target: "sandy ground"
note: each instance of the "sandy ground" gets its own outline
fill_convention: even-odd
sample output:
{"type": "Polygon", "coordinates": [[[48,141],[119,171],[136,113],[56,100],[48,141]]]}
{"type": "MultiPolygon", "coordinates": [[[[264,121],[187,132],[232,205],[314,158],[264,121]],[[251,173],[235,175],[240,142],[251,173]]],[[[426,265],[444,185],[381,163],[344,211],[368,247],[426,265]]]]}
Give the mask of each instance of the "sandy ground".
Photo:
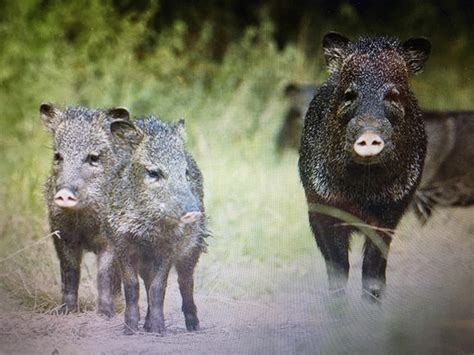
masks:
{"type": "MultiPolygon", "coordinates": [[[[351,258],[351,274],[346,297],[333,300],[328,296],[325,269],[319,252],[316,248],[296,262],[268,271],[254,270],[264,280],[270,278],[276,286],[271,292],[259,292],[260,283],[256,283],[246,296],[234,298],[219,290],[196,290],[196,301],[201,322],[201,330],[193,333],[186,332],[180,308],[180,299],[174,274],[170,279],[165,308],[168,332],[163,336],[143,333],[130,336],[122,335],[122,313],[111,320],[103,319],[92,312],[64,316],[48,315],[29,312],[17,305],[4,291],[0,291],[0,353],[15,353],[73,354],[77,353],[110,354],[195,353],[218,354],[359,353],[383,353],[474,354],[474,208],[468,209],[450,209],[441,211],[423,228],[410,216],[405,218],[393,242],[389,258],[387,295],[382,304],[370,304],[360,299],[361,241],[355,238],[351,258]]],[[[239,273],[239,268],[230,267],[229,272],[239,273]]],[[[145,304],[142,299],[142,318],[145,312],[145,304]]]]}

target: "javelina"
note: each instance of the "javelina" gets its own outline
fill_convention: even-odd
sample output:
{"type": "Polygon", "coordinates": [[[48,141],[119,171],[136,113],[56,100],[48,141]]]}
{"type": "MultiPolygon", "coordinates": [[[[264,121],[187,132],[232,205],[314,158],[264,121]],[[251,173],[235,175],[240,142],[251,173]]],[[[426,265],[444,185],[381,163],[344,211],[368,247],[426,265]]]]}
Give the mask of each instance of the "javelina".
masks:
{"type": "Polygon", "coordinates": [[[419,187],[415,195],[413,206],[416,213],[422,222],[426,222],[435,206],[468,206],[474,204],[474,145],[471,140],[474,135],[474,111],[456,111],[450,112],[424,111],[423,115],[428,139],[427,152],[422,179],[419,187]]]}
{"type": "MultiPolygon", "coordinates": [[[[413,210],[423,224],[430,218],[433,209],[437,206],[471,206],[474,202],[474,146],[470,140],[474,133],[474,111],[440,111],[422,110],[423,119],[427,136],[427,152],[421,181],[412,204],[413,210]]],[[[290,83],[285,89],[285,95],[289,100],[289,108],[277,137],[277,152],[281,154],[284,149],[298,149],[306,111],[318,87],[318,85],[290,83]]]]}
{"type": "Polygon", "coordinates": [[[285,96],[289,101],[290,105],[276,139],[276,144],[277,152],[281,154],[286,149],[296,149],[299,147],[301,134],[303,126],[303,119],[311,101],[318,87],[316,85],[308,84],[295,84],[291,83],[285,87],[285,96]]]}
{"type": "Polygon", "coordinates": [[[127,121],[117,121],[112,123],[112,131],[117,143],[129,148],[133,155],[129,166],[121,176],[115,177],[112,181],[113,190],[109,196],[111,202],[109,214],[110,232],[121,265],[126,303],[125,316],[125,333],[130,334],[138,330],[139,312],[138,304],[139,292],[138,273],[144,281],[147,292],[148,308],[144,328],[148,332],[164,332],[165,328],[163,305],[169,271],[172,266],[176,268],[186,326],[189,331],[198,330],[199,322],[193,296],[193,275],[195,266],[201,254],[206,248],[205,238],[207,234],[203,202],[203,183],[201,173],[191,155],[185,150],[184,133],[184,119],[175,125],[163,123],[154,117],[136,120],[133,124],[127,121]]]}
{"type": "Polygon", "coordinates": [[[430,42],[423,38],[415,38],[402,43],[393,38],[360,38],[356,43],[337,33],[328,33],[323,40],[324,55],[331,74],[315,95],[306,114],[300,150],[299,169],[309,208],[309,221],[317,243],[326,261],[330,290],[343,292],[349,272],[348,252],[350,236],[357,226],[351,222],[358,221],[370,225],[376,230],[376,238],[366,238],[362,271],[363,294],[370,299],[379,299],[385,286],[386,255],[391,239],[385,229],[394,229],[410,202],[421,177],[426,147],[426,138],[421,114],[414,96],[409,87],[409,76],[421,71],[431,49],[430,42]]]}
{"type": "Polygon", "coordinates": [[[78,107],[62,109],[49,104],[42,104],[40,108],[41,118],[45,126],[53,134],[53,146],[54,152],[52,170],[45,187],[45,196],[48,208],[51,231],[59,231],[60,238],[54,237],[54,243],[60,263],[62,287],[62,307],[59,313],[66,313],[77,310],[77,302],[82,254],[84,250],[93,252],[98,255],[98,313],[109,317],[114,314],[112,296],[120,293],[120,274],[112,249],[107,243],[105,236],[100,232],[102,228],[100,213],[104,206],[104,194],[101,186],[108,177],[107,175],[119,161],[111,145],[109,125],[110,117],[121,116],[123,109],[100,110],[78,107]]]}

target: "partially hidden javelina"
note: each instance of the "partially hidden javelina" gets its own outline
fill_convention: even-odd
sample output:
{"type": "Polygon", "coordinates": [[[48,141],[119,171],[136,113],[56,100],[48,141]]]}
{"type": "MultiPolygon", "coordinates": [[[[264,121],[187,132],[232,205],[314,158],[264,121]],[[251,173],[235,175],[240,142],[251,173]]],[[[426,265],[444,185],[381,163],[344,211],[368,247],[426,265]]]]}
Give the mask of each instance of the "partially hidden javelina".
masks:
{"type": "Polygon", "coordinates": [[[413,206],[415,212],[422,222],[426,222],[435,206],[469,206],[474,204],[474,145],[472,141],[474,134],[474,111],[453,111],[441,112],[424,110],[423,115],[428,140],[427,151],[421,183],[415,195],[413,206]]]}
{"type": "Polygon", "coordinates": [[[120,294],[120,272],[112,249],[102,231],[102,220],[100,216],[104,208],[105,198],[102,187],[112,169],[120,163],[120,158],[116,156],[111,143],[110,123],[111,117],[121,113],[122,109],[98,110],[81,107],[60,108],[50,104],[41,104],[40,109],[41,118],[46,128],[53,136],[53,159],[52,170],[45,187],[45,196],[48,207],[50,230],[59,232],[59,237],[54,237],[54,243],[60,263],[62,287],[62,306],[59,313],[67,313],[78,309],[78,292],[81,262],[83,251],[91,251],[98,255],[98,313],[109,317],[114,314],[113,297],[120,294]]]}
{"type": "Polygon", "coordinates": [[[288,100],[290,105],[288,111],[286,112],[284,120],[276,138],[276,145],[277,153],[281,154],[286,149],[297,149],[300,144],[300,139],[303,126],[304,117],[311,101],[314,96],[318,86],[311,84],[299,84],[291,83],[286,86],[284,90],[284,95],[288,100]]]}
{"type": "Polygon", "coordinates": [[[138,307],[139,291],[138,275],[143,279],[147,291],[148,307],[144,327],[147,332],[160,333],[165,331],[163,305],[168,276],[172,265],[176,268],[186,326],[189,331],[198,330],[199,324],[193,293],[193,273],[201,253],[206,249],[205,238],[208,234],[204,212],[203,197],[203,179],[195,161],[185,149],[184,132],[184,119],[173,125],[162,122],[154,117],[129,121],[117,121],[112,123],[112,129],[116,142],[132,152],[131,162],[122,175],[111,180],[114,189],[109,196],[110,204],[109,217],[110,233],[121,264],[126,303],[125,316],[125,334],[131,334],[137,331],[140,316],[138,307]]]}
{"type": "Polygon", "coordinates": [[[362,38],[354,42],[337,33],[328,33],[323,40],[324,54],[330,70],[330,76],[317,92],[306,114],[300,150],[299,169],[309,208],[309,221],[318,246],[326,261],[330,290],[336,294],[343,293],[349,273],[349,236],[362,224],[371,227],[365,242],[362,276],[363,294],[366,299],[378,300],[384,291],[386,279],[387,254],[391,238],[390,232],[394,229],[411,201],[421,177],[426,147],[426,137],[421,113],[409,86],[409,77],[421,71],[431,49],[430,42],[423,38],[416,38],[400,43],[397,39],[384,37],[362,38]]]}
{"type": "MultiPolygon", "coordinates": [[[[427,139],[427,148],[422,177],[412,205],[416,215],[422,223],[426,223],[435,207],[462,206],[471,206],[474,202],[474,146],[470,138],[474,135],[474,111],[435,111],[426,109],[422,111],[427,139]]],[[[288,100],[290,107],[286,113],[285,118],[277,137],[277,150],[280,154],[284,149],[298,149],[303,128],[304,116],[317,89],[318,85],[290,83],[285,89],[285,96],[288,100]]]]}

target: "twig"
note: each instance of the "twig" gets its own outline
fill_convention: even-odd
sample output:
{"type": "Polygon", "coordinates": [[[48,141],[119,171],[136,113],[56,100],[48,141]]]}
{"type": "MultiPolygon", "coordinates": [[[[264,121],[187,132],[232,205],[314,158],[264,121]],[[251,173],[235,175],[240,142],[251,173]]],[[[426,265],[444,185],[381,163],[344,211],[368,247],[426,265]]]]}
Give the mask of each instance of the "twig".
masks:
{"type": "Polygon", "coordinates": [[[369,228],[374,230],[383,232],[390,236],[393,236],[395,232],[395,230],[394,229],[379,227],[368,224],[362,223],[339,223],[336,225],[341,226],[349,226],[362,227],[369,228]]]}
{"type": "Polygon", "coordinates": [[[41,238],[35,242],[21,249],[6,257],[7,258],[0,259],[0,263],[2,263],[11,259],[24,252],[24,251],[44,242],[45,242],[46,239],[52,237],[50,236],[54,236],[60,239],[59,231],[55,231],[41,238]]]}
{"type": "Polygon", "coordinates": [[[350,213],[342,210],[338,208],[327,205],[320,204],[316,203],[308,203],[308,212],[314,212],[330,216],[337,219],[344,221],[352,225],[359,225],[357,228],[365,235],[369,238],[380,251],[386,260],[388,253],[388,247],[382,238],[373,230],[373,226],[368,227],[364,226],[366,224],[362,220],[350,213]]]}

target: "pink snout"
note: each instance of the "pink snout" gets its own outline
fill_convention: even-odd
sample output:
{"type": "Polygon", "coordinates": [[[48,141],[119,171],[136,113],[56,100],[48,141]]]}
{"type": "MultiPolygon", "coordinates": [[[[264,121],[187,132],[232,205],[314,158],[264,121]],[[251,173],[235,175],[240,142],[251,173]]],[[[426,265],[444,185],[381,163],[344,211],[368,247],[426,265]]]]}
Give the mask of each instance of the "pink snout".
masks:
{"type": "Polygon", "coordinates": [[[382,138],[377,134],[371,131],[369,131],[362,134],[356,141],[353,146],[353,148],[356,154],[361,157],[370,157],[378,155],[383,149],[385,144],[382,138]]]}
{"type": "Polygon", "coordinates": [[[202,215],[202,213],[198,211],[192,211],[194,212],[189,212],[182,216],[180,220],[181,220],[182,223],[187,224],[192,223],[198,220],[202,215]]]}
{"type": "Polygon", "coordinates": [[[74,208],[78,203],[77,197],[76,196],[72,190],[68,188],[62,188],[55,194],[54,198],[54,202],[59,206],[63,208],[74,208]]]}

